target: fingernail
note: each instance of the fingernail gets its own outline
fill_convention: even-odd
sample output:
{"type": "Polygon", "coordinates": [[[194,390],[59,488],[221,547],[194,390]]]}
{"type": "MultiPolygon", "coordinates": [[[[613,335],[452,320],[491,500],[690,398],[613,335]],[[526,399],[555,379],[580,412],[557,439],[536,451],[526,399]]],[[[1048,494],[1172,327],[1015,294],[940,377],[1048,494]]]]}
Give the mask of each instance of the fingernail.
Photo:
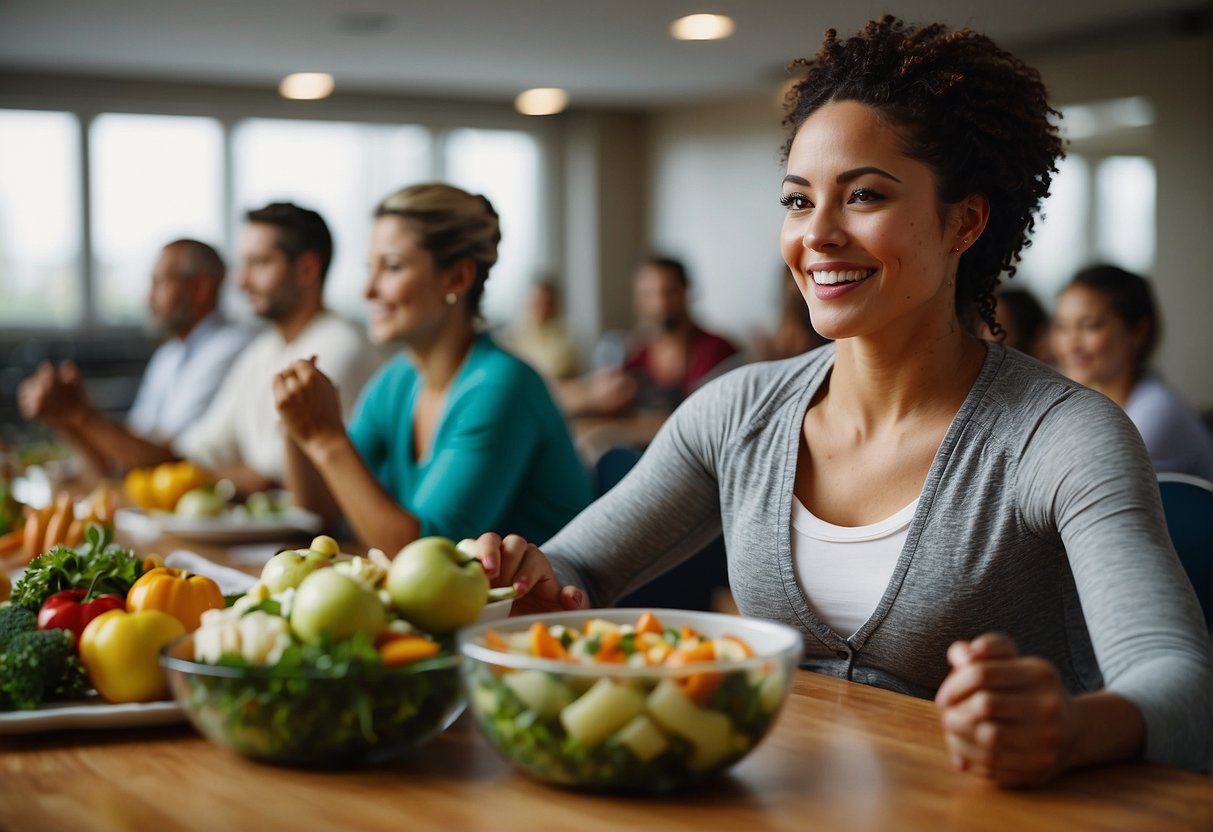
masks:
{"type": "Polygon", "coordinates": [[[514,583],[514,587],[520,596],[525,593],[529,587],[529,579],[525,577],[519,577],[514,583]]]}

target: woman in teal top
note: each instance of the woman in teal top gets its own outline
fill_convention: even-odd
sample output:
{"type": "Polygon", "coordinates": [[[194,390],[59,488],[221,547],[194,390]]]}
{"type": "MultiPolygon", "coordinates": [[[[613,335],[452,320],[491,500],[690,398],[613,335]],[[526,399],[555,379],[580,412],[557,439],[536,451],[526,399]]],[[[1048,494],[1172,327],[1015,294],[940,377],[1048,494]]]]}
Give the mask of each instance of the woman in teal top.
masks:
{"type": "Polygon", "coordinates": [[[393,552],[419,537],[436,534],[458,539],[489,531],[545,540],[591,502],[589,478],[576,454],[566,426],[543,381],[528,365],[498,347],[487,334],[476,334],[479,301],[500,240],[497,216],[488,200],[440,183],[408,187],[388,197],[377,209],[371,244],[371,275],[365,292],[370,306],[369,334],[376,343],[401,342],[406,353],[389,362],[366,388],[347,431],[342,425],[337,391],[311,361],[297,361],[274,379],[275,397],[287,443],[285,482],[299,505],[322,514],[330,522],[343,515],[362,544],[393,552]]]}

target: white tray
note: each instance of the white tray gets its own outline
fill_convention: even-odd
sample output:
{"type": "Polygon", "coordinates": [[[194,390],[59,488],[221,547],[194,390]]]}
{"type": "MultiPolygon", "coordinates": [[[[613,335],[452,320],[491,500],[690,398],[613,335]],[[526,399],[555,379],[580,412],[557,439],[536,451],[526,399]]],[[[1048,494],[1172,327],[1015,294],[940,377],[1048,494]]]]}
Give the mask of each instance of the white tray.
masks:
{"type": "Polygon", "coordinates": [[[143,703],[109,704],[95,696],[89,700],[60,703],[50,703],[31,711],[0,711],[0,735],[14,735],[76,729],[102,729],[168,725],[185,721],[186,717],[180,706],[174,701],[143,703]]]}
{"type": "Polygon", "coordinates": [[[208,518],[183,517],[172,514],[150,514],[134,509],[120,509],[115,516],[115,524],[119,530],[137,537],[149,538],[167,534],[202,542],[225,543],[247,542],[315,534],[321,529],[322,521],[319,516],[299,508],[290,508],[280,513],[263,517],[251,517],[239,511],[208,518]]]}

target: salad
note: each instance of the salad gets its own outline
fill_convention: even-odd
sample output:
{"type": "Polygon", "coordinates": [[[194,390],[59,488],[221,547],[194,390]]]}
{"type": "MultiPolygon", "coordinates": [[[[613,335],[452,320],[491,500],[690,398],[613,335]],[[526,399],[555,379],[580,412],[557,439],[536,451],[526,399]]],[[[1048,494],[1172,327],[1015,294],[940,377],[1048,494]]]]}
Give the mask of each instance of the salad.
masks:
{"type": "Polygon", "coordinates": [[[499,656],[465,665],[469,695],[479,725],[500,752],[543,780],[588,788],[637,791],[666,791],[723,769],[749,752],[766,732],[784,699],[789,667],[779,657],[759,658],[745,639],[731,635],[709,637],[689,626],[667,627],[649,610],[630,623],[591,617],[579,627],[536,621],[525,630],[504,634],[489,628],[475,643],[499,656]]]}
{"type": "Polygon", "coordinates": [[[282,762],[330,766],[371,762],[395,757],[443,730],[462,710],[463,701],[451,633],[476,619],[490,597],[488,580],[478,562],[445,538],[425,538],[406,547],[393,561],[374,548],[366,558],[342,556],[334,540],[322,535],[306,550],[280,552],[265,565],[257,585],[227,608],[204,612],[193,638],[172,648],[163,660],[178,698],[201,733],[252,757],[282,762]]]}

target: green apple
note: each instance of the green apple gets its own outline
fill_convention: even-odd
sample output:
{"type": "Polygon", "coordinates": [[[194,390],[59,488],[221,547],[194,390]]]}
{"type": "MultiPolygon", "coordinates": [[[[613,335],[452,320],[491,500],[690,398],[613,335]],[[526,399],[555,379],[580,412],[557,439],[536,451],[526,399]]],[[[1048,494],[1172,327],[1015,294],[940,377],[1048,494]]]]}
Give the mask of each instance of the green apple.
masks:
{"type": "Polygon", "coordinates": [[[479,562],[461,550],[449,539],[442,537],[426,537],[413,542],[400,551],[394,560],[387,579],[387,590],[395,606],[402,616],[423,630],[437,634],[448,633],[475,622],[488,599],[489,581],[479,562]]]}
{"type": "Polygon", "coordinates": [[[273,556],[264,566],[259,580],[272,594],[276,594],[286,589],[299,587],[306,577],[321,567],[330,564],[331,558],[325,554],[309,550],[285,550],[273,556]]]}
{"type": "Polygon", "coordinates": [[[314,644],[320,643],[326,633],[334,641],[345,640],[360,632],[375,636],[385,627],[386,611],[378,596],[355,580],[332,569],[323,569],[306,576],[296,591],[290,615],[290,625],[295,636],[305,643],[314,644]]]}
{"type": "Polygon", "coordinates": [[[179,498],[175,508],[175,514],[185,517],[196,518],[214,517],[223,512],[225,506],[224,501],[209,489],[197,488],[187,492],[179,498]]]}

